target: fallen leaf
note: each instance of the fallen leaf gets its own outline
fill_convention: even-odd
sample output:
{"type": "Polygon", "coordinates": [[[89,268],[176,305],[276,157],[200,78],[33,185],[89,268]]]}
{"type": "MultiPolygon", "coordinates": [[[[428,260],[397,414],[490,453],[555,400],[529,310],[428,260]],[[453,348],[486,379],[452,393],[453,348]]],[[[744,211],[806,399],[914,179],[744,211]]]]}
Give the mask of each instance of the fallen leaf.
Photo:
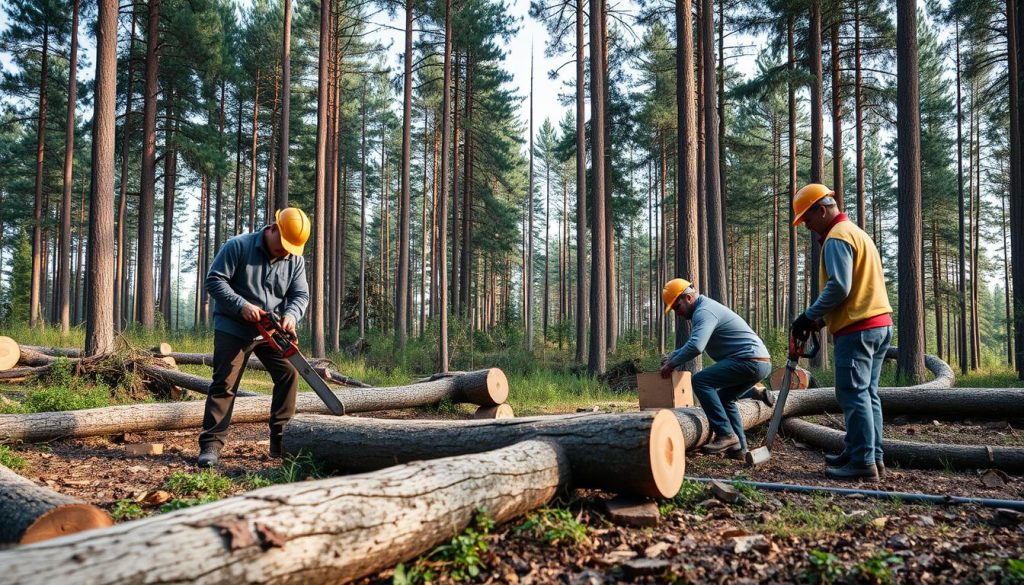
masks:
{"type": "Polygon", "coordinates": [[[889,518],[887,516],[883,516],[871,520],[870,524],[874,527],[878,529],[884,529],[887,523],[889,518]]]}
{"type": "Polygon", "coordinates": [[[165,503],[172,499],[172,494],[163,490],[154,490],[146,493],[140,498],[137,501],[146,506],[157,506],[165,503]]]}
{"type": "Polygon", "coordinates": [[[723,539],[744,536],[749,534],[745,529],[732,527],[725,530],[720,534],[723,539]]]}
{"type": "Polygon", "coordinates": [[[263,549],[265,550],[272,547],[283,547],[287,539],[265,524],[257,522],[254,527],[261,540],[263,549]]]}
{"type": "Polygon", "coordinates": [[[645,549],[644,555],[649,558],[656,558],[667,552],[672,545],[666,542],[660,542],[650,546],[645,549]]]}
{"type": "Polygon", "coordinates": [[[226,536],[230,550],[238,550],[255,544],[255,540],[248,526],[248,522],[244,520],[237,520],[235,521],[225,522],[213,525],[220,529],[222,535],[226,536]]]}

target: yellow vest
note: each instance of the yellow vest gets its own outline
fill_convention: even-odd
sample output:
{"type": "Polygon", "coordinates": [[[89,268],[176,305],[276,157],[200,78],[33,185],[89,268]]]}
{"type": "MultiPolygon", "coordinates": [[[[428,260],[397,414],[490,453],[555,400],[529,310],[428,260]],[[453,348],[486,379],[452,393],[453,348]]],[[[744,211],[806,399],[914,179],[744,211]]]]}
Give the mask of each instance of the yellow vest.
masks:
{"type": "MultiPolygon", "coordinates": [[[[844,220],[835,224],[826,237],[825,245],[829,239],[836,239],[848,243],[853,249],[852,287],[847,298],[824,317],[828,329],[833,334],[851,325],[869,318],[893,312],[886,291],[885,280],[879,253],[874,243],[866,233],[850,220],[844,220]]],[[[824,287],[829,278],[822,253],[819,273],[820,277],[820,289],[824,287]]]]}

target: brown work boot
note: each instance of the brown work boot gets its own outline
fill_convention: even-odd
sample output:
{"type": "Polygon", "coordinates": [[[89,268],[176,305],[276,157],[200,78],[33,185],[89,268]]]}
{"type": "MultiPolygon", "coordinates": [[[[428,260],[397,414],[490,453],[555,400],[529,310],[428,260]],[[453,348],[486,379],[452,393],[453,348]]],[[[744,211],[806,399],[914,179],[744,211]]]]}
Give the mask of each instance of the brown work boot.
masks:
{"type": "Polygon", "coordinates": [[[711,442],[705,445],[701,448],[701,452],[705,454],[720,454],[729,451],[738,449],[740,444],[738,437],[735,434],[725,435],[726,436],[717,437],[711,442]]]}
{"type": "Polygon", "coordinates": [[[282,458],[282,436],[278,435],[279,436],[271,436],[270,439],[269,454],[271,458],[282,458]]]}
{"type": "Polygon", "coordinates": [[[202,446],[200,454],[197,460],[197,466],[203,468],[213,468],[218,464],[221,447],[215,444],[210,444],[202,446]]]}

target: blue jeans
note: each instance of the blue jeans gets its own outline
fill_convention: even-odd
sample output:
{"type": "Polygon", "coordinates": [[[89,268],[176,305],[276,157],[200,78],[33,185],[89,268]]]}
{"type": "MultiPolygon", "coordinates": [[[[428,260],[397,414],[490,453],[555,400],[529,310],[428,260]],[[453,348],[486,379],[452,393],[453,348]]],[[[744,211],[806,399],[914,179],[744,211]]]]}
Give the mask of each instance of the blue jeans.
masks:
{"type": "Polygon", "coordinates": [[[735,401],[755,384],[770,374],[771,366],[769,362],[727,358],[701,370],[692,377],[693,390],[707,416],[710,425],[716,437],[723,437],[735,434],[739,439],[742,448],[747,450],[747,444],[739,411],[735,401]]]}
{"type": "Polygon", "coordinates": [[[878,389],[879,376],[886,352],[892,339],[892,328],[887,326],[869,329],[835,337],[835,393],[844,417],[846,429],[844,450],[854,464],[872,465],[883,458],[882,443],[883,437],[882,412],[878,389]]]}

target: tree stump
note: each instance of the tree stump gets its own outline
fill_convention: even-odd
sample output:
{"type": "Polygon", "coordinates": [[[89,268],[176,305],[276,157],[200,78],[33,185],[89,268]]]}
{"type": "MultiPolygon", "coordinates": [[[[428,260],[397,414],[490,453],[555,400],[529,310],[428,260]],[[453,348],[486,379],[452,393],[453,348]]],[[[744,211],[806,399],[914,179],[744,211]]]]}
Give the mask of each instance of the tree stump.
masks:
{"type": "Polygon", "coordinates": [[[514,412],[511,406],[506,403],[495,406],[480,406],[475,412],[473,416],[474,419],[493,419],[514,418],[514,412]]]}
{"type": "Polygon", "coordinates": [[[101,509],[76,499],[37,485],[0,464],[0,519],[0,543],[8,544],[13,543],[28,544],[91,529],[108,527],[114,524],[109,514],[101,509]]]}

